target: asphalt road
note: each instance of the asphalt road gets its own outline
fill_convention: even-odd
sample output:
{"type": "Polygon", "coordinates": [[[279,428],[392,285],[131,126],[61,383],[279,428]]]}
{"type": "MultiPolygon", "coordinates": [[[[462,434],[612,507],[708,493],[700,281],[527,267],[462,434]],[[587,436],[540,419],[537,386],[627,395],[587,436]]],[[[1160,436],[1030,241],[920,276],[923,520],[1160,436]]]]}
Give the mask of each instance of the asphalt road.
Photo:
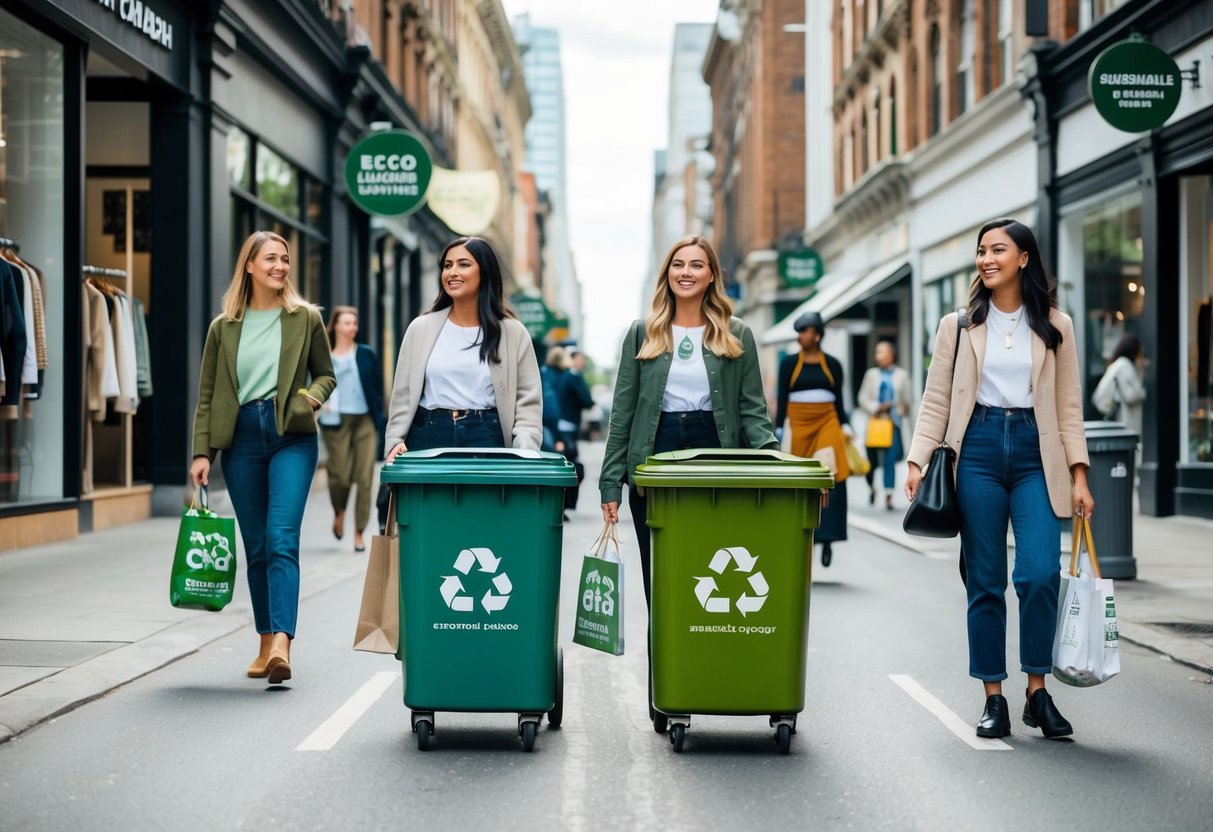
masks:
{"type": "MultiPolygon", "coordinates": [[[[825,570],[814,564],[805,709],[789,756],[778,755],[766,718],[694,716],[682,755],[649,726],[645,705],[644,602],[637,568],[627,574],[628,653],[617,659],[569,643],[581,550],[598,532],[594,491],[588,486],[565,536],[561,625],[567,675],[564,727],[541,729],[533,754],[521,752],[514,714],[439,714],[432,750],[420,753],[409,727],[397,661],[349,649],[362,580],[347,581],[304,602],[293,657],[295,679],[278,689],[242,676],[256,646],[256,634],[242,631],[0,746],[0,830],[301,829],[712,829],[801,828],[1157,830],[1213,828],[1213,685],[1194,671],[1124,644],[1122,675],[1100,688],[1081,691],[1050,685],[1061,711],[1075,724],[1074,740],[1048,741],[1019,721],[1021,675],[1006,684],[1015,719],[1007,741],[976,741],[972,729],[983,705],[980,685],[966,676],[963,593],[952,562],[924,558],[856,531],[825,570]]],[[[1013,618],[1009,666],[1017,667],[1013,618]]]]}

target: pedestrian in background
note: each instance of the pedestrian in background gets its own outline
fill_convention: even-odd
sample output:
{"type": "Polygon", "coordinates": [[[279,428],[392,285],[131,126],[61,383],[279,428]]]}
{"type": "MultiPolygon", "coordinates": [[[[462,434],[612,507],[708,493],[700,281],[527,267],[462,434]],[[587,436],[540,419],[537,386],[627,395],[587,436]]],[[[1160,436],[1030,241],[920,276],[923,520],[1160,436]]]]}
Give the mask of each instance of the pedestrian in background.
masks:
{"type": "MultiPolygon", "coordinates": [[[[694,235],[677,242],[667,254],[659,274],[649,317],[632,323],[622,345],[599,485],[604,520],[616,524],[624,481],[652,454],[691,448],[778,448],[767,414],[754,336],[746,324],[732,315],[732,303],[724,291],[723,280],[716,254],[707,239],[694,235]]],[[[650,602],[651,541],[647,524],[647,502],[635,485],[629,486],[629,503],[639,552],[646,604],[650,602]]],[[[655,718],[650,691],[649,719],[655,718]]]]}
{"type": "Polygon", "coordinates": [[[337,385],[334,395],[322,407],[318,416],[328,453],[327,474],[330,498],[334,510],[333,533],[338,540],[343,539],[346,510],[352,488],[356,490],[355,511],[354,551],[365,552],[364,531],[370,520],[374,468],[381,446],[380,435],[386,424],[383,405],[383,396],[377,357],[368,345],[355,343],[359,325],[358,309],[351,306],[335,306],[330,314],[328,330],[337,385]]]}
{"type": "Polygon", "coordinates": [[[301,297],[290,280],[291,260],[287,240],[272,232],[258,231],[249,236],[240,249],[231,283],[222,299],[223,313],[211,322],[204,347],[193,432],[193,458],[189,476],[195,487],[208,484],[212,459],[222,450],[223,471],[245,547],[248,582],[260,648],[246,675],[276,684],[291,678],[290,649],[296,628],[300,585],[299,562],[300,527],[318,456],[316,411],[334,390],[335,379],[330,350],[319,310],[301,297]]]}
{"type": "Polygon", "coordinates": [[[576,368],[578,364],[574,357],[578,357],[580,366],[584,366],[584,357],[574,348],[567,350],[557,347],[549,353],[548,363],[555,370],[560,411],[558,427],[564,446],[563,453],[574,466],[577,478],[577,486],[566,489],[565,512],[575,510],[578,501],[580,485],[585,475],[585,469],[579,458],[579,437],[582,412],[594,405],[593,398],[580,373],[576,368]],[[553,367],[553,355],[557,356],[553,367]]]}
{"type": "Polygon", "coordinates": [[[537,361],[528,331],[505,307],[499,261],[488,242],[478,237],[462,237],[450,242],[440,257],[439,293],[430,311],[411,321],[402,341],[395,376],[385,440],[385,459],[390,463],[400,452],[441,447],[510,447],[538,450],[542,435],[542,389],[537,361]]]}
{"type": "Polygon", "coordinates": [[[796,354],[785,356],[780,363],[777,384],[777,407],[775,426],[781,431],[786,417],[789,426],[791,452],[797,456],[820,459],[833,472],[836,485],[829,493],[827,506],[823,508],[814,539],[822,544],[821,563],[826,568],[832,563],[832,543],[847,540],[847,491],[844,484],[851,472],[845,448],[845,431],[850,430],[842,399],[844,381],[842,363],[819,348],[826,324],[818,312],[806,312],[798,317],[793,323],[800,349],[796,354]]]}
{"type": "MultiPolygon", "coordinates": [[[[891,445],[885,446],[867,445],[867,452],[873,468],[865,475],[870,490],[869,504],[874,505],[876,497],[875,476],[878,467],[883,469],[883,481],[886,509],[892,511],[897,462],[903,458],[905,438],[913,434],[912,421],[913,398],[909,373],[896,364],[896,347],[891,340],[881,340],[876,345],[874,355],[876,366],[869,368],[863,377],[858,395],[858,403],[871,419],[889,419],[892,427],[891,445]]],[[[873,435],[869,429],[868,438],[873,435]]]]}
{"type": "Polygon", "coordinates": [[[560,453],[564,451],[564,443],[560,435],[559,425],[560,417],[560,405],[555,372],[546,363],[549,347],[541,341],[533,340],[532,344],[539,365],[542,390],[542,431],[541,450],[560,453]]]}
{"type": "Polygon", "coordinates": [[[1103,376],[1092,393],[1092,401],[1103,415],[1121,423],[1141,437],[1143,408],[1146,393],[1140,374],[1144,361],[1141,343],[1137,336],[1127,332],[1119,340],[1103,376]]]}
{"type": "Polygon", "coordinates": [[[1060,532],[1057,520],[1081,511],[1089,519],[1095,506],[1087,482],[1088,455],[1084,432],[1079,368],[1072,319],[1057,308],[1055,283],[1048,277],[1032,230],[1014,220],[1002,219],[987,223],[979,232],[976,253],[977,276],[970,290],[967,328],[959,334],[956,312],[941,320],[908,460],[906,494],[912,501],[922,481],[922,469],[942,440],[956,451],[956,483],[968,604],[969,674],[983,683],[987,702],[976,729],[979,738],[1010,735],[1009,704],[1001,692],[1006,673],[1007,523],[1015,537],[1013,581],[1019,601],[1021,671],[1028,675],[1023,721],[1051,738],[1071,735],[1072,730],[1045,689],[1045,677],[1051,670],[1058,601],[1060,532]]]}

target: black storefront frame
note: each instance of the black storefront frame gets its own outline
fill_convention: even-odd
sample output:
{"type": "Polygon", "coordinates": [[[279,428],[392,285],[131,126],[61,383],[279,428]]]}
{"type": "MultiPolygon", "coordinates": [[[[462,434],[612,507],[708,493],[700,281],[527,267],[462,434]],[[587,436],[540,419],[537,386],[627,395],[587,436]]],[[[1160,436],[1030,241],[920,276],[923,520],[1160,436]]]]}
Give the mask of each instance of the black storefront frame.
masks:
{"type": "Polygon", "coordinates": [[[1196,1],[1143,0],[1126,4],[1062,46],[1046,43],[1033,48],[1036,71],[1022,91],[1035,111],[1038,152],[1038,222],[1042,254],[1049,263],[1057,263],[1060,216],[1066,208],[1134,180],[1142,196],[1143,280],[1152,287],[1142,320],[1142,343],[1153,364],[1146,378],[1147,400],[1156,403],[1143,413],[1143,461],[1140,471],[1140,511],[1157,517],[1179,513],[1213,517],[1213,465],[1180,463],[1180,432],[1174,429],[1186,415],[1186,402],[1180,402],[1180,374],[1160,370],[1181,367],[1185,345],[1180,342],[1179,316],[1188,314],[1180,306],[1180,280],[1161,280],[1164,275],[1180,275],[1179,177],[1213,170],[1213,108],[1202,109],[1062,176],[1056,175],[1056,145],[1063,118],[1090,102],[1086,73],[1094,57],[1106,47],[1139,31],[1171,54],[1181,51],[1213,35],[1213,5],[1196,1]]]}

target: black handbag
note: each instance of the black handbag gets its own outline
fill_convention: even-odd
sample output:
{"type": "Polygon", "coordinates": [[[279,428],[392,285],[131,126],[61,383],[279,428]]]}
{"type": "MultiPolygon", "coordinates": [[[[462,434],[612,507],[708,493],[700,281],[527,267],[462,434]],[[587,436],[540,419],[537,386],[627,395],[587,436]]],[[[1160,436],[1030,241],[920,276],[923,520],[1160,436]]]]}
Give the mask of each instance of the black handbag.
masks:
{"type": "MultiPolygon", "coordinates": [[[[953,462],[956,452],[942,440],[931,456],[927,469],[916,494],[903,520],[903,530],[911,535],[934,538],[949,538],[957,536],[960,530],[960,516],[957,498],[953,462]]],[[[956,348],[953,360],[953,379],[959,347],[960,334],[967,322],[966,309],[958,309],[956,348]]]]}

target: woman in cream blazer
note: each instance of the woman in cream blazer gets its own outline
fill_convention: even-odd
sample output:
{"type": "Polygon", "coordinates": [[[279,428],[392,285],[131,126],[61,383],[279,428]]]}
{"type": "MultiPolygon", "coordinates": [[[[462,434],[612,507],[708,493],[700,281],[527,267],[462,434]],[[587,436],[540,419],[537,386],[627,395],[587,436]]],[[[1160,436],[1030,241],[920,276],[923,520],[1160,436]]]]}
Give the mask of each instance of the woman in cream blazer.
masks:
{"type": "Polygon", "coordinates": [[[1051,671],[1058,596],[1060,535],[1058,520],[1081,510],[1090,518],[1094,505],[1085,477],[1089,462],[1084,433],[1078,359],[1072,320],[1056,308],[1055,286],[1046,274],[1032,230],[1014,220],[994,220],[979,232],[976,263],[979,274],[970,291],[969,326],[961,334],[954,368],[952,360],[958,337],[956,312],[942,320],[908,458],[907,496],[913,500],[933,450],[943,440],[956,451],[956,472],[962,548],[967,577],[970,676],[983,681],[987,702],[976,732],[981,738],[1010,735],[1009,705],[1001,692],[1005,669],[1007,555],[1006,536],[1009,522],[1016,540],[1013,580],[1019,601],[1021,668],[1028,680],[1023,719],[1029,727],[1040,727],[1048,738],[1073,733],[1044,688],[1044,676],[1051,671]]]}
{"type": "Polygon", "coordinates": [[[508,447],[539,450],[542,436],[542,403],[540,374],[528,330],[504,307],[502,279],[497,258],[487,241],[474,237],[462,237],[449,244],[442,255],[439,294],[430,312],[418,317],[408,326],[400,350],[385,433],[385,458],[390,463],[399,452],[437,447],[508,447]]]}

